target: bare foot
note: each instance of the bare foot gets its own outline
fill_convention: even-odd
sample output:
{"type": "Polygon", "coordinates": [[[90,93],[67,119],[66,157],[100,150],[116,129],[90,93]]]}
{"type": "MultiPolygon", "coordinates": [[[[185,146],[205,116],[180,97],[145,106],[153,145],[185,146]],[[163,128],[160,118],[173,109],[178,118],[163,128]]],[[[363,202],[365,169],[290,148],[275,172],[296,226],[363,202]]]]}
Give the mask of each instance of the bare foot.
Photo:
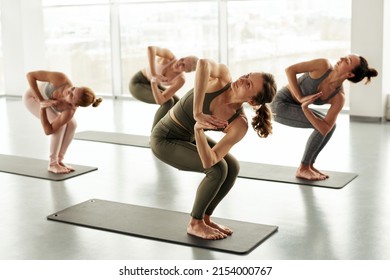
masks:
{"type": "Polygon", "coordinates": [[[312,165],[311,164],[311,169],[319,174],[323,175],[324,176],[326,177],[324,178],[329,178],[329,175],[326,174],[322,172],[317,169],[312,165]]]}
{"type": "Polygon", "coordinates": [[[199,220],[192,218],[191,219],[187,227],[187,233],[201,238],[211,240],[215,240],[222,239],[227,237],[227,235],[220,231],[209,226],[205,224],[204,220],[199,220]]]}
{"type": "Polygon", "coordinates": [[[299,178],[300,178],[313,181],[318,180],[322,180],[326,179],[326,175],[321,174],[311,169],[309,166],[301,165],[298,169],[296,173],[296,177],[299,178]]]}
{"type": "Polygon", "coordinates": [[[69,169],[65,167],[58,164],[59,163],[53,163],[55,164],[50,164],[48,170],[50,172],[57,174],[65,174],[70,173],[69,169]]]}
{"type": "Polygon", "coordinates": [[[59,165],[64,167],[68,169],[70,173],[71,172],[75,171],[75,170],[72,166],[68,165],[64,164],[66,163],[60,162],[59,161],[59,165]]]}
{"type": "Polygon", "coordinates": [[[205,215],[204,220],[205,224],[209,226],[218,230],[227,235],[230,235],[234,232],[229,228],[225,226],[221,225],[220,225],[212,221],[209,215],[205,215]]]}

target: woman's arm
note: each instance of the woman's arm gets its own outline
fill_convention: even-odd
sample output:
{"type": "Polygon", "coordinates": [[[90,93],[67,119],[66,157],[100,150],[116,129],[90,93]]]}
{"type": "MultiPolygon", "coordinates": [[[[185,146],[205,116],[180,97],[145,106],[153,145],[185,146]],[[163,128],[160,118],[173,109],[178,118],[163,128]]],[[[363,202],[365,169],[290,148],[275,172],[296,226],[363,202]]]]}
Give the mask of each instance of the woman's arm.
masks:
{"type": "Polygon", "coordinates": [[[38,99],[39,101],[43,101],[44,99],[39,90],[38,87],[37,81],[45,82],[49,82],[55,85],[61,84],[67,82],[71,85],[70,81],[65,74],[64,74],[60,72],[44,71],[40,70],[38,71],[28,72],[26,75],[29,85],[34,94],[38,99]]]}
{"type": "Polygon", "coordinates": [[[248,125],[245,118],[241,117],[237,119],[225,130],[226,134],[212,149],[209,145],[204,130],[205,129],[225,128],[227,124],[227,121],[219,119],[212,115],[207,115],[203,113],[203,105],[206,92],[211,91],[219,90],[231,81],[230,73],[228,69],[225,65],[216,63],[207,59],[200,59],[197,64],[195,77],[194,96],[194,102],[193,106],[194,116],[196,123],[194,127],[196,144],[198,152],[204,168],[209,168],[221,160],[230,150],[232,146],[240,140],[246,133],[248,125]]]}
{"type": "Polygon", "coordinates": [[[40,112],[40,117],[43,128],[46,135],[50,135],[58,131],[58,129],[67,123],[72,119],[75,112],[75,109],[67,110],[59,114],[56,118],[52,123],[50,123],[47,116],[47,111],[45,110],[51,110],[51,108],[44,106],[42,106],[40,112]]]}
{"type": "Polygon", "coordinates": [[[148,60],[150,70],[151,74],[151,87],[154,99],[157,104],[162,105],[168,100],[175,94],[177,90],[183,86],[184,82],[183,80],[178,81],[169,88],[174,87],[166,92],[160,90],[158,86],[160,82],[166,81],[166,77],[161,75],[157,75],[156,68],[156,63],[160,62],[164,64],[170,61],[175,58],[174,54],[168,49],[155,46],[148,46],[147,50],[148,60]]]}
{"type": "Polygon", "coordinates": [[[161,105],[168,101],[184,84],[185,82],[185,78],[183,74],[182,76],[177,77],[174,81],[168,88],[163,91],[158,88],[158,83],[156,82],[151,82],[151,84],[153,96],[157,104],[161,105]]]}
{"type": "MultiPolygon", "coordinates": [[[[26,74],[28,82],[35,95],[39,100],[41,104],[40,117],[42,125],[46,135],[49,135],[55,133],[62,126],[71,120],[74,114],[75,110],[73,109],[67,110],[58,115],[58,117],[51,123],[49,122],[46,111],[50,105],[43,97],[39,91],[37,81],[48,82],[52,83],[53,85],[57,85],[62,84],[67,82],[71,86],[72,86],[71,82],[66,75],[60,72],[46,71],[37,71],[29,72],[26,74]]],[[[56,102],[55,100],[51,102],[56,102]]]]}
{"type": "Polygon", "coordinates": [[[297,75],[303,73],[309,72],[311,77],[315,78],[319,77],[331,66],[328,60],[324,59],[314,59],[314,60],[302,62],[292,65],[286,68],[285,71],[288,81],[288,86],[291,93],[293,97],[297,102],[301,104],[303,96],[298,85],[297,79],[297,75]]]}
{"type": "Polygon", "coordinates": [[[211,148],[208,143],[204,130],[205,127],[200,123],[198,121],[195,125],[195,137],[197,149],[202,162],[203,168],[209,168],[217,163],[225,157],[232,147],[244,137],[248,129],[248,125],[247,121],[245,117],[239,117],[232,122],[229,126],[225,132],[226,132],[225,136],[215,145],[211,148]]]}
{"type": "Polygon", "coordinates": [[[309,109],[309,105],[311,104],[318,98],[323,94],[321,92],[316,94],[304,97],[301,106],[304,113],[306,117],[314,127],[318,131],[323,135],[325,135],[332,129],[336,122],[338,114],[339,114],[343,107],[345,102],[345,98],[342,92],[339,93],[331,99],[330,104],[331,105],[324,119],[318,117],[309,109]]]}
{"type": "Polygon", "coordinates": [[[219,119],[211,115],[205,115],[203,112],[203,108],[204,98],[207,90],[213,91],[218,90],[222,88],[231,81],[230,73],[228,69],[225,65],[216,63],[211,60],[205,59],[198,59],[195,75],[194,95],[193,110],[194,117],[196,121],[203,123],[203,125],[210,129],[222,128],[226,126],[227,122],[219,119]],[[209,86],[212,82],[213,87],[209,86]]]}
{"type": "Polygon", "coordinates": [[[175,58],[174,54],[168,49],[155,46],[148,46],[147,51],[148,60],[150,71],[151,71],[152,81],[156,81],[159,82],[163,81],[164,77],[162,76],[158,76],[156,72],[156,60],[158,60],[164,63],[166,59],[169,63],[169,61],[175,58]]]}

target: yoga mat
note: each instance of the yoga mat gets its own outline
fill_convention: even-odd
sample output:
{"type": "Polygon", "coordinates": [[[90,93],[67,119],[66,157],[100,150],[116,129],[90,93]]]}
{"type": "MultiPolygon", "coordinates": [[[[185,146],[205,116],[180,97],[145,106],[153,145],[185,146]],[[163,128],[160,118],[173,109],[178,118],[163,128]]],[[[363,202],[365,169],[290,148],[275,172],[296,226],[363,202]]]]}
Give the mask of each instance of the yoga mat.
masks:
{"type": "Polygon", "coordinates": [[[214,221],[230,227],[234,232],[232,235],[220,240],[206,240],[190,235],[186,233],[186,228],[190,217],[188,213],[179,212],[115,202],[95,199],[92,199],[47,216],[48,220],[61,222],[124,234],[183,245],[203,248],[237,254],[247,254],[275,232],[279,228],[275,226],[258,224],[224,219],[214,218],[214,221]]]}
{"type": "MultiPolygon", "coordinates": [[[[250,179],[262,180],[295,184],[306,185],[317,187],[322,187],[338,189],[342,188],[355,178],[358,174],[332,171],[323,171],[331,177],[327,179],[319,181],[313,181],[296,178],[295,175],[297,167],[284,166],[247,162],[240,162],[241,168],[238,177],[250,179]]],[[[75,139],[94,141],[116,144],[136,146],[141,147],[149,147],[149,137],[147,136],[108,132],[92,131],[84,131],[76,134],[75,139]]]]}
{"type": "Polygon", "coordinates": [[[69,164],[76,170],[72,172],[67,174],[55,174],[47,170],[48,166],[48,160],[43,160],[31,158],[22,157],[10,155],[4,155],[0,154],[0,172],[2,172],[31,177],[50,180],[55,181],[59,181],[67,179],[96,170],[96,167],[92,167],[73,164],[69,164]]]}
{"type": "Polygon", "coordinates": [[[331,171],[322,171],[330,176],[327,180],[313,181],[297,178],[295,176],[296,171],[297,167],[284,166],[267,164],[247,162],[240,162],[241,169],[240,167],[239,177],[252,179],[256,179],[270,181],[281,182],[320,187],[333,188],[337,189],[342,188],[359,175],[352,173],[339,172],[331,171]]]}
{"type": "Polygon", "coordinates": [[[76,133],[74,139],[92,141],[116,144],[133,146],[149,148],[150,147],[149,142],[149,136],[137,135],[121,133],[110,132],[96,131],[84,131],[76,133]]]}

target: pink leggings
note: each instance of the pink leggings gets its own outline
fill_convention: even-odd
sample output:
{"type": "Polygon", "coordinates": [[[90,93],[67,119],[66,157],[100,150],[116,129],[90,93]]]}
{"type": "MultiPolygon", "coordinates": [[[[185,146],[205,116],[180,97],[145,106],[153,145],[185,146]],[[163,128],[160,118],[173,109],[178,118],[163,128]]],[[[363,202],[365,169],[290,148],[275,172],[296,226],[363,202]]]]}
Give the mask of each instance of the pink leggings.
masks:
{"type": "MultiPolygon", "coordinates": [[[[50,152],[50,165],[62,162],[65,154],[69,146],[73,139],[77,125],[76,119],[72,118],[68,123],[64,125],[57,131],[51,135],[50,152]]],[[[27,109],[35,116],[40,120],[40,103],[31,90],[28,90],[23,97],[23,101],[27,109]]],[[[57,112],[52,109],[46,109],[49,122],[53,122],[57,118],[60,113],[57,112]]]]}

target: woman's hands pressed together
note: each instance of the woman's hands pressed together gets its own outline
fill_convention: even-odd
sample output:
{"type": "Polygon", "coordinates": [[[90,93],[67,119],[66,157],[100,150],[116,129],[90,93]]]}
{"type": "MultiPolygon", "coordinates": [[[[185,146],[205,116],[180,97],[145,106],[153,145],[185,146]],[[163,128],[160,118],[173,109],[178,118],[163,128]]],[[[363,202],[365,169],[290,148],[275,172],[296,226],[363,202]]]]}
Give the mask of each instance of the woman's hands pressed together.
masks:
{"type": "Polygon", "coordinates": [[[200,113],[195,116],[196,123],[194,128],[198,130],[201,129],[214,129],[225,128],[228,124],[229,123],[225,120],[222,120],[212,115],[204,114],[205,113],[200,113]]]}

